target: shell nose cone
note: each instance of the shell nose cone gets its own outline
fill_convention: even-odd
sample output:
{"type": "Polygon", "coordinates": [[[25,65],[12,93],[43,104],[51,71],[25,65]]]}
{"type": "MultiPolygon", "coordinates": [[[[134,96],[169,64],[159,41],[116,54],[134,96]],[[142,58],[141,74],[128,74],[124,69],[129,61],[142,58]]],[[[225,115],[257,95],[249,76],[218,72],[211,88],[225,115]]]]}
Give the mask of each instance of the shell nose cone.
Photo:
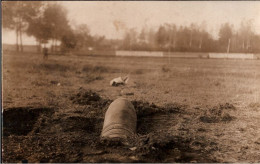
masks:
{"type": "Polygon", "coordinates": [[[124,98],[118,98],[111,103],[107,111],[106,112],[101,137],[112,138],[120,138],[125,139],[134,135],[136,131],[136,126],[137,118],[136,113],[134,107],[131,102],[124,98]]]}

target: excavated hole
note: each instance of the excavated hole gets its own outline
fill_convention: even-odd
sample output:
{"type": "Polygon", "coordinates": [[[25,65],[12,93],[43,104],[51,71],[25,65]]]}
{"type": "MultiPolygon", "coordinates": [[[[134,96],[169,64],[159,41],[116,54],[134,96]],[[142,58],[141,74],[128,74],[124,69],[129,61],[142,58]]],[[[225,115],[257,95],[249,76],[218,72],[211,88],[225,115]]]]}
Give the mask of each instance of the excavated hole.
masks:
{"type": "Polygon", "coordinates": [[[3,134],[4,136],[15,135],[26,135],[33,130],[34,125],[37,121],[40,116],[40,115],[44,114],[45,115],[50,115],[54,113],[54,109],[50,108],[42,108],[22,107],[18,107],[16,108],[12,108],[4,109],[3,116],[3,134]]]}

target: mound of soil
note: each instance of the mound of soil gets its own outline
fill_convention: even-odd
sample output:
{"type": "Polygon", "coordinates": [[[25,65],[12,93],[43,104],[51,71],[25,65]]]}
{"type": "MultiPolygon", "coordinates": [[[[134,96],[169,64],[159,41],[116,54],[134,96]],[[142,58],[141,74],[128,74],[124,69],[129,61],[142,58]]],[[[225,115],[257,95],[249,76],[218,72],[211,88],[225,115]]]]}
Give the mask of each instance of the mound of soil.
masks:
{"type": "Polygon", "coordinates": [[[132,103],[134,106],[137,113],[138,118],[140,118],[144,116],[149,116],[157,114],[161,114],[176,113],[183,113],[187,107],[186,105],[181,105],[176,103],[172,104],[167,104],[163,107],[158,106],[152,103],[153,104],[147,103],[149,102],[137,101],[132,101],[132,103]]]}
{"type": "Polygon", "coordinates": [[[87,90],[83,88],[79,88],[79,91],[75,94],[70,97],[70,99],[74,104],[85,105],[91,105],[95,107],[105,107],[113,101],[105,99],[104,99],[100,97],[100,95],[95,92],[91,90],[87,90]]]}
{"type": "Polygon", "coordinates": [[[204,110],[204,115],[200,117],[200,121],[206,123],[214,123],[223,122],[227,122],[231,121],[235,119],[235,117],[230,115],[230,111],[235,110],[237,109],[231,104],[227,103],[225,104],[220,104],[217,106],[212,107],[214,108],[210,108],[205,111],[204,110]]]}
{"type": "Polygon", "coordinates": [[[82,88],[80,88],[78,93],[74,95],[73,95],[69,98],[71,99],[73,103],[75,103],[83,105],[91,105],[91,104],[96,102],[100,100],[102,98],[99,95],[91,90],[86,90],[82,88]]]}

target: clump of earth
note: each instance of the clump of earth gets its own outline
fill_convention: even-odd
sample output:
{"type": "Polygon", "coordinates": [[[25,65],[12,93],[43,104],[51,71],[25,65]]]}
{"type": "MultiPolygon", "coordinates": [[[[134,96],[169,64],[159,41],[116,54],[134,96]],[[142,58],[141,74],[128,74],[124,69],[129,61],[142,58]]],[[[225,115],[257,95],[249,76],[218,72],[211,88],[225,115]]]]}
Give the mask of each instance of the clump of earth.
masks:
{"type": "Polygon", "coordinates": [[[237,109],[231,104],[227,103],[225,104],[220,104],[217,106],[212,107],[214,108],[210,108],[206,110],[205,109],[203,116],[200,117],[200,120],[205,123],[217,123],[222,121],[223,122],[228,122],[234,120],[235,118],[234,116],[230,115],[230,111],[233,111],[237,109]]]}

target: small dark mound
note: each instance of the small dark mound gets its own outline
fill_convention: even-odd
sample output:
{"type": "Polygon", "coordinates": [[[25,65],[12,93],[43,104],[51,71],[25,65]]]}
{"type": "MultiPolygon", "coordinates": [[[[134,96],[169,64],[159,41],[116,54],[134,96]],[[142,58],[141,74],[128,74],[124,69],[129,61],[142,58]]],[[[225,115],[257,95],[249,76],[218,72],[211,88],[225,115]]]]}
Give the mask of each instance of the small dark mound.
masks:
{"type": "Polygon", "coordinates": [[[231,110],[236,110],[235,106],[231,105],[233,104],[225,103],[227,104],[220,104],[216,106],[212,107],[214,108],[210,108],[206,110],[205,109],[203,116],[202,116],[199,118],[201,122],[208,123],[228,122],[229,122],[235,119],[235,117],[230,115],[230,113],[229,112],[233,111],[231,110]]]}
{"type": "Polygon", "coordinates": [[[163,71],[161,72],[170,72],[172,70],[166,66],[163,66],[161,70],[163,71]]]}
{"type": "Polygon", "coordinates": [[[52,114],[54,111],[54,109],[50,108],[42,108],[22,107],[16,107],[18,108],[13,108],[5,109],[3,113],[3,134],[4,136],[15,135],[26,135],[33,130],[34,125],[37,121],[40,115],[43,114],[52,114]]]}
{"type": "Polygon", "coordinates": [[[188,108],[188,106],[184,104],[172,103],[168,103],[170,104],[166,104],[164,107],[164,110],[169,112],[170,113],[183,113],[186,111],[184,110],[188,108]]]}
{"type": "Polygon", "coordinates": [[[73,103],[83,105],[92,105],[92,104],[97,102],[101,100],[101,97],[95,92],[91,90],[86,90],[82,88],[80,88],[78,93],[74,95],[71,96],[70,99],[73,103]]]}
{"type": "Polygon", "coordinates": [[[160,113],[161,114],[176,113],[180,113],[184,112],[184,111],[187,107],[186,105],[182,105],[175,103],[167,104],[163,107],[158,106],[152,103],[151,104],[147,102],[139,101],[132,101],[132,103],[134,106],[136,110],[138,118],[139,117],[149,116],[160,113]]]}
{"type": "Polygon", "coordinates": [[[227,103],[223,104],[219,104],[217,107],[223,110],[224,109],[232,110],[236,110],[236,108],[233,104],[227,103]]]}
{"type": "Polygon", "coordinates": [[[136,153],[137,153],[143,156],[151,156],[153,153],[153,157],[159,158],[158,157],[161,155],[160,152],[166,149],[170,149],[174,147],[175,144],[174,139],[172,136],[163,135],[159,135],[155,133],[149,133],[149,134],[141,136],[139,136],[136,140],[134,144],[136,147],[136,153]]]}
{"type": "Polygon", "coordinates": [[[149,102],[137,101],[132,101],[132,103],[136,111],[137,115],[139,118],[143,116],[145,116],[152,115],[161,111],[161,109],[159,107],[152,103],[153,104],[147,103],[149,102]]]}
{"type": "Polygon", "coordinates": [[[74,104],[85,105],[89,106],[91,109],[97,111],[99,113],[104,113],[112,101],[112,100],[102,98],[99,94],[91,90],[85,89],[80,87],[78,93],[75,94],[70,97],[70,99],[74,104]]]}

